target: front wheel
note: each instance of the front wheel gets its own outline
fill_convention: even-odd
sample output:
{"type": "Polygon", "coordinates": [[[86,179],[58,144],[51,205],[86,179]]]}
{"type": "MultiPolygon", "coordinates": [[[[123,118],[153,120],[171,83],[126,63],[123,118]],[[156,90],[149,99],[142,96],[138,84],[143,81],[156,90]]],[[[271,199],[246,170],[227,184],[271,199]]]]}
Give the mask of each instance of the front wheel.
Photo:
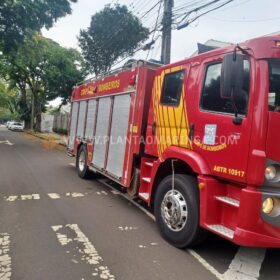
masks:
{"type": "Polygon", "coordinates": [[[190,176],[180,174],[176,174],[174,178],[174,190],[172,190],[172,176],[167,176],[159,185],[155,197],[155,216],[161,233],[164,238],[175,247],[180,248],[191,247],[199,244],[206,238],[206,232],[199,226],[199,193],[196,179],[190,176]]]}
{"type": "Polygon", "coordinates": [[[85,179],[89,178],[90,174],[90,171],[87,165],[87,149],[84,145],[82,146],[81,146],[78,152],[78,155],[76,161],[76,166],[78,173],[79,177],[83,179],[85,179]]]}

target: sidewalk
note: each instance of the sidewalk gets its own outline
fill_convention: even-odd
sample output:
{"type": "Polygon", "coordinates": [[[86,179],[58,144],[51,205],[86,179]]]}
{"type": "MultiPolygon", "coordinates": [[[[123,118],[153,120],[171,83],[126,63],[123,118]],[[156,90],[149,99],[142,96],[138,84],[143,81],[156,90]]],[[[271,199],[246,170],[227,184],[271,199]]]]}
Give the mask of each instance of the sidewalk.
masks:
{"type": "Polygon", "coordinates": [[[67,144],[68,138],[66,135],[62,135],[52,132],[54,133],[50,133],[46,132],[47,133],[39,132],[34,132],[30,130],[29,130],[24,131],[28,134],[32,135],[43,140],[45,140],[52,143],[55,143],[62,146],[67,147],[67,144]]]}

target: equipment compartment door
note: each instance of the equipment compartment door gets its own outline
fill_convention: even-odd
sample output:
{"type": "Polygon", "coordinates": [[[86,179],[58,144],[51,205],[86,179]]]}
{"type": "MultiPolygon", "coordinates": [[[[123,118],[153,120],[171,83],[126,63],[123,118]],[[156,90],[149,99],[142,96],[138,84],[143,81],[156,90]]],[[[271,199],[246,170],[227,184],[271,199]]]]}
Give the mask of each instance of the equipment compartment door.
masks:
{"type": "Polygon", "coordinates": [[[86,101],[82,101],[80,102],[79,115],[77,131],[77,136],[79,139],[83,138],[84,134],[85,123],[86,111],[87,107],[87,103],[86,101]]]}
{"type": "Polygon", "coordinates": [[[74,146],[74,142],[76,134],[77,121],[78,115],[79,104],[78,102],[74,102],[72,105],[72,108],[71,123],[69,136],[68,145],[68,149],[73,150],[74,146]]]}
{"type": "Polygon", "coordinates": [[[94,128],[95,121],[96,115],[96,106],[97,102],[95,99],[88,101],[88,107],[87,118],[86,125],[85,138],[91,142],[93,138],[94,128]]]}
{"type": "Polygon", "coordinates": [[[104,169],[105,165],[106,154],[106,150],[108,141],[108,133],[110,122],[111,97],[107,97],[105,98],[100,98],[99,101],[98,112],[96,128],[96,132],[94,141],[93,160],[93,164],[97,167],[101,169],[104,169]]]}
{"type": "Polygon", "coordinates": [[[108,157],[107,165],[106,170],[113,175],[119,178],[122,177],[124,161],[125,154],[126,148],[128,127],[129,119],[131,98],[130,94],[124,94],[126,95],[115,96],[114,101],[112,120],[110,139],[108,157]]]}

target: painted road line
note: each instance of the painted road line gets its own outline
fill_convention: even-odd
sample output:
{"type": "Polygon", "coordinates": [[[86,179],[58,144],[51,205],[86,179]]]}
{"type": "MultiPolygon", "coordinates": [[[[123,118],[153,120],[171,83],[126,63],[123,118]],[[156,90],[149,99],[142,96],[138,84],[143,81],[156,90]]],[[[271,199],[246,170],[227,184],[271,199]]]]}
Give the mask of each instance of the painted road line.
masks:
{"type": "Polygon", "coordinates": [[[70,192],[67,193],[63,194],[63,195],[56,193],[49,193],[47,194],[49,198],[54,199],[60,199],[64,197],[78,198],[83,197],[89,193],[70,192]]]}
{"type": "Polygon", "coordinates": [[[13,143],[12,143],[8,140],[6,140],[6,144],[10,146],[13,146],[15,144],[13,143]]]}
{"type": "Polygon", "coordinates": [[[124,226],[120,226],[117,228],[121,231],[129,231],[138,230],[138,227],[126,226],[122,227],[124,226]]]}
{"type": "MultiPolygon", "coordinates": [[[[195,251],[191,249],[188,249],[187,252],[193,256],[203,267],[214,275],[217,279],[222,280],[257,280],[259,277],[259,272],[261,268],[263,261],[265,257],[265,249],[247,248],[241,247],[230,265],[228,270],[223,274],[220,273],[201,256],[195,251]]],[[[126,199],[142,211],[153,220],[155,221],[155,218],[153,214],[133,200],[128,195],[118,192],[118,195],[120,195],[126,199]]],[[[111,185],[106,182],[106,179],[97,180],[108,187],[114,192],[116,191],[111,185]]]]}
{"type": "Polygon", "coordinates": [[[80,255],[80,262],[83,262],[91,266],[92,268],[92,274],[95,278],[104,279],[114,280],[115,276],[111,274],[110,270],[108,268],[104,263],[104,261],[94,246],[80,229],[77,224],[70,224],[65,226],[60,225],[52,226],[53,231],[55,232],[58,240],[61,245],[67,247],[67,251],[68,255],[72,250],[73,262],[75,263],[79,262],[74,258],[77,258],[77,249],[80,255]],[[71,239],[67,234],[70,229],[71,239]],[[73,239],[73,233],[75,237],[73,239]]]}
{"type": "Polygon", "coordinates": [[[48,193],[49,198],[54,199],[59,199],[62,197],[57,193],[48,193]]]}
{"type": "Polygon", "coordinates": [[[68,194],[67,192],[65,196],[68,197],[79,198],[77,197],[82,197],[86,196],[82,193],[74,192],[70,193],[72,192],[68,192],[68,194]]]}
{"type": "Polygon", "coordinates": [[[12,202],[17,200],[19,196],[15,195],[10,195],[12,196],[5,197],[3,198],[7,201],[8,201],[12,202]]]}
{"type": "Polygon", "coordinates": [[[0,144],[4,144],[7,145],[12,146],[15,144],[13,143],[12,143],[8,140],[4,140],[6,141],[0,141],[0,144]]]}
{"type": "Polygon", "coordinates": [[[116,189],[111,186],[111,185],[106,182],[108,180],[106,179],[98,179],[97,181],[104,185],[108,187],[112,190],[112,193],[119,195],[123,197],[127,200],[132,204],[138,208],[153,220],[155,221],[155,218],[153,214],[151,213],[146,209],[133,200],[133,199],[126,194],[124,194],[120,192],[116,191],[116,189]]]}
{"type": "Polygon", "coordinates": [[[266,254],[266,249],[262,248],[254,248],[240,247],[240,248],[231,263],[229,268],[223,276],[227,280],[255,280],[259,279],[260,274],[260,270],[266,254]]]}
{"type": "Polygon", "coordinates": [[[40,199],[40,195],[38,194],[32,194],[30,195],[21,195],[21,200],[39,200],[40,199]]]}
{"type": "MultiPolygon", "coordinates": [[[[5,196],[3,197],[4,201],[11,202],[19,201],[34,200],[40,200],[41,198],[42,197],[38,194],[27,194],[23,195],[15,195],[5,196]]],[[[79,198],[84,197],[89,194],[88,193],[70,192],[61,195],[57,193],[48,193],[47,196],[51,199],[60,199],[64,197],[69,198],[79,198]]]]}
{"type": "Polygon", "coordinates": [[[10,202],[12,202],[20,200],[24,201],[27,200],[40,200],[40,195],[38,194],[32,194],[28,195],[13,195],[7,196],[9,197],[4,196],[4,200],[10,202]]]}
{"type": "Polygon", "coordinates": [[[70,166],[75,167],[76,167],[76,164],[74,163],[69,163],[70,166]]]}
{"type": "Polygon", "coordinates": [[[7,280],[11,279],[12,272],[11,271],[11,258],[9,254],[10,248],[10,238],[9,234],[5,233],[0,233],[0,279],[3,280],[7,280]]]}

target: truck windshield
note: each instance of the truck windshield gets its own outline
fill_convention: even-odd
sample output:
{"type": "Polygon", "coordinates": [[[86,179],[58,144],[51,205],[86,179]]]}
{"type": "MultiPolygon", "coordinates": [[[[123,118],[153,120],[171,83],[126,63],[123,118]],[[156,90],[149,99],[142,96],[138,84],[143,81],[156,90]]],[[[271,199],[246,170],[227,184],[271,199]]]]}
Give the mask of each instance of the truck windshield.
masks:
{"type": "Polygon", "coordinates": [[[278,112],[280,112],[280,59],[272,59],[270,60],[269,61],[269,84],[270,82],[269,91],[269,111],[278,112]]]}

